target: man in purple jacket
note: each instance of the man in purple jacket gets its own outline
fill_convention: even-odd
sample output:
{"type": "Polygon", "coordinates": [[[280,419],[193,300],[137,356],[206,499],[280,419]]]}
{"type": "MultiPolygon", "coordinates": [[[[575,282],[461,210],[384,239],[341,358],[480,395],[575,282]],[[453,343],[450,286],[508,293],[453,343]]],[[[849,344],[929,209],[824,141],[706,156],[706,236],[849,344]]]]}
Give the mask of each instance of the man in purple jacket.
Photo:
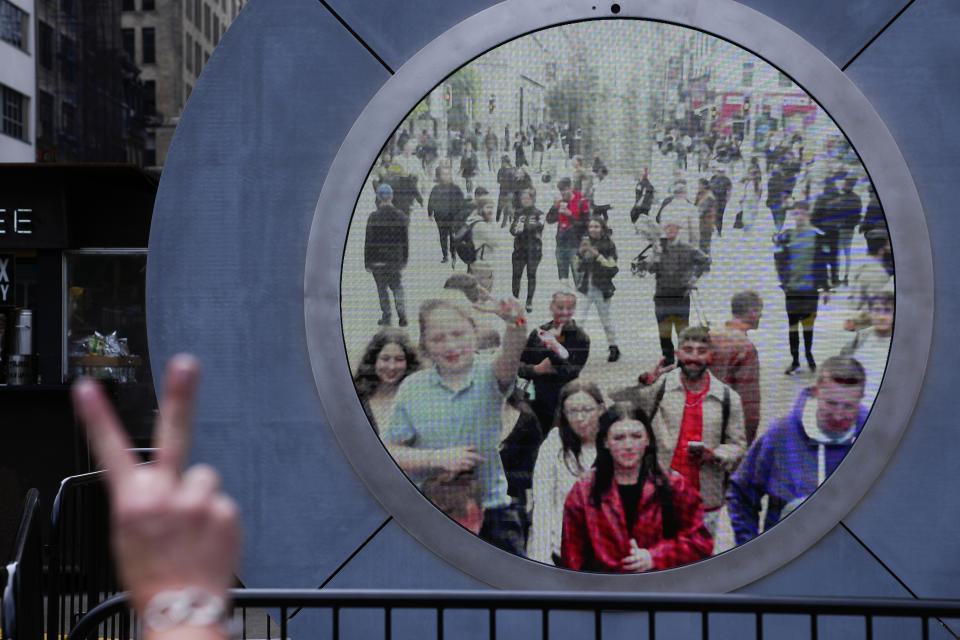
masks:
{"type": "Polygon", "coordinates": [[[762,531],[767,530],[792,511],[820,486],[848,452],[862,429],[869,410],[861,405],[866,374],[860,363],[851,357],[837,356],[829,359],[821,365],[815,386],[801,392],[790,414],[774,421],[766,431],[755,440],[736,472],[731,477],[726,499],[738,545],[748,541],[760,534],[759,521],[762,496],[768,495],[768,505],[762,531]]]}

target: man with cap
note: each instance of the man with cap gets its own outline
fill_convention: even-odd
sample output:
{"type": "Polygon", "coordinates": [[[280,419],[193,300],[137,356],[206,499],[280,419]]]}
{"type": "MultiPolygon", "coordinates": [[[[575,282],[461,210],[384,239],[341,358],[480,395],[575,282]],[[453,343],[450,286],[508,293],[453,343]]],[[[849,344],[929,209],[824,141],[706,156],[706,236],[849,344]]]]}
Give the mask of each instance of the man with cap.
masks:
{"type": "Polygon", "coordinates": [[[382,314],[378,324],[382,326],[390,325],[391,319],[391,309],[388,289],[392,291],[400,327],[407,326],[404,291],[401,280],[401,272],[407,264],[409,248],[408,237],[408,216],[392,205],[393,190],[389,184],[380,184],[377,190],[377,209],[369,215],[367,222],[364,249],[364,266],[373,275],[376,285],[382,314]]]}

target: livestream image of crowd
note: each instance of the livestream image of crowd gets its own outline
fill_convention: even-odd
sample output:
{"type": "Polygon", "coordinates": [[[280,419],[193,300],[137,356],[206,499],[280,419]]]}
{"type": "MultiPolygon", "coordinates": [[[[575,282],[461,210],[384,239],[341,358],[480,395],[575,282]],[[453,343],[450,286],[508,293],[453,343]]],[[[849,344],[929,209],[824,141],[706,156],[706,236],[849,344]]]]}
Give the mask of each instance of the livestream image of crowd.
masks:
{"type": "Polygon", "coordinates": [[[884,215],[867,173],[841,131],[815,101],[780,71],[734,45],[688,28],[637,20],[603,20],[554,27],[505,43],[456,71],[414,108],[386,143],[359,194],[347,239],[341,281],[342,331],[358,394],[371,425],[399,467],[438,509],[487,542],[516,555],[564,569],[624,573],[665,569],[701,560],[751,540],[785,518],[824,482],[858,439],[883,377],[894,329],[894,265],[884,215]]]}

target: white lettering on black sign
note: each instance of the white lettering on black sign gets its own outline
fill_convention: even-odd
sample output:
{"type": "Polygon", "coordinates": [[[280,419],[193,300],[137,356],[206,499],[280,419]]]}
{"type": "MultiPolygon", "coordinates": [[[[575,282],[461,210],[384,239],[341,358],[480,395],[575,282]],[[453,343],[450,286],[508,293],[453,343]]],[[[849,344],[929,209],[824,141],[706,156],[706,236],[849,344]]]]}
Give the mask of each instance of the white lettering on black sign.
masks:
{"type": "MultiPolygon", "coordinates": [[[[33,209],[23,208],[17,208],[13,210],[12,225],[12,233],[20,235],[33,235],[33,230],[32,226],[33,222],[33,209]]],[[[0,235],[7,235],[8,231],[9,218],[8,209],[0,209],[0,235]]]]}
{"type": "Polygon", "coordinates": [[[12,255],[8,254],[0,254],[0,305],[11,304],[13,303],[12,297],[13,293],[13,271],[14,259],[12,255]]]}

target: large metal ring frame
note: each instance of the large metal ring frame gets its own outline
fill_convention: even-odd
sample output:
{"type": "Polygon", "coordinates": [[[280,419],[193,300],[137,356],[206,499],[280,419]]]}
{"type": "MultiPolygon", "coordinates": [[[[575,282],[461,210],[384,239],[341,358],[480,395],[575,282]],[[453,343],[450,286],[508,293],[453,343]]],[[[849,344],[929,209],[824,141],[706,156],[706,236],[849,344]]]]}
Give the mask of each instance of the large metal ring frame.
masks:
{"type": "Polygon", "coordinates": [[[448,563],[489,584],[499,588],[726,592],[749,583],[788,563],[832,529],[868,491],[893,455],[910,419],[921,388],[932,339],[933,269],[929,236],[916,187],[896,143],[878,115],[853,83],[816,48],[777,22],[730,0],[622,0],[616,17],[609,2],[600,5],[597,0],[511,0],[478,13],[442,34],[408,61],[391,77],[363,110],[341,146],[324,182],[309,239],[305,276],[305,318],[312,369],[327,419],[355,470],[382,505],[413,536],[448,563]],[[357,198],[383,144],[412,107],[453,71],[495,46],[532,31],[575,21],[610,17],[648,19],[698,29],[740,45],[784,71],[821,104],[854,145],[875,186],[887,217],[896,263],[896,324],[885,378],[863,435],[826,483],[780,525],[744,545],[698,563],[648,574],[608,575],[563,570],[516,557],[501,551],[454,523],[426,500],[397,466],[370,427],[355,392],[340,327],[341,266],[348,229],[357,198]]]}

